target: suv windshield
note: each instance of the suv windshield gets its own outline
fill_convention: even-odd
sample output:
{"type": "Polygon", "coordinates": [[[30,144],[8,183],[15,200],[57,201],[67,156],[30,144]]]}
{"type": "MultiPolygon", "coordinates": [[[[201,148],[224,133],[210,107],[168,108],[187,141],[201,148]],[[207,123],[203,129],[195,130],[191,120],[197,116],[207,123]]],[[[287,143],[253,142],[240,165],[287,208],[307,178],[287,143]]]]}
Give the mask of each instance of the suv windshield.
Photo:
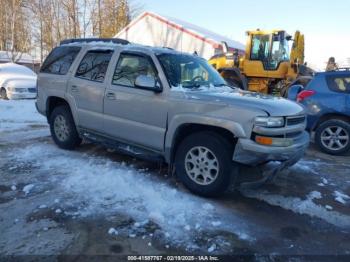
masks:
{"type": "Polygon", "coordinates": [[[226,86],[225,80],[220,76],[218,72],[203,59],[195,56],[182,54],[162,54],[157,56],[164,70],[169,82],[172,87],[194,88],[198,88],[203,86],[207,87],[216,86],[226,86]]]}

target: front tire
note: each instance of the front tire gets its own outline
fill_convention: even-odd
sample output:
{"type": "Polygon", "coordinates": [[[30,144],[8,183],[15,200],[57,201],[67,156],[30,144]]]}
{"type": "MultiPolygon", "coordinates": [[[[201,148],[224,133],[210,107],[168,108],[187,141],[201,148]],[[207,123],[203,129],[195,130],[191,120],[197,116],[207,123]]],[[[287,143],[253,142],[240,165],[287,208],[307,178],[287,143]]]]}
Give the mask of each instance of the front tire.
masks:
{"type": "Polygon", "coordinates": [[[315,140],[316,143],[321,150],[322,151],[328,154],[336,155],[340,155],[345,153],[350,150],[350,125],[349,123],[339,119],[333,120],[328,120],[324,122],[316,129],[315,140]]]}
{"type": "Polygon", "coordinates": [[[62,149],[71,150],[75,148],[80,145],[82,141],[76,129],[75,123],[70,110],[68,106],[59,106],[54,109],[49,118],[50,129],[51,135],[55,143],[62,149]]]}
{"type": "Polygon", "coordinates": [[[230,184],[234,168],[234,164],[232,160],[233,147],[231,143],[219,135],[213,132],[198,132],[187,137],[180,143],[175,156],[175,164],[176,174],[183,184],[191,191],[196,194],[207,197],[218,196],[226,191],[230,184]]]}

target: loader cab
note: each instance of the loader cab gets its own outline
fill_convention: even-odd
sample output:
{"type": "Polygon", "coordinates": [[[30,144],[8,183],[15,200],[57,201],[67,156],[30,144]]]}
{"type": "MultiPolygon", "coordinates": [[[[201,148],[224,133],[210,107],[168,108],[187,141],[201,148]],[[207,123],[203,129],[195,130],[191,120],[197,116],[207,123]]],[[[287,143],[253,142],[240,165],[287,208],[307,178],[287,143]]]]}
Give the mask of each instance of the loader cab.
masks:
{"type": "Polygon", "coordinates": [[[263,31],[257,30],[247,32],[248,36],[248,40],[246,54],[246,60],[257,61],[261,61],[265,70],[268,71],[277,70],[281,62],[289,62],[290,58],[289,54],[290,54],[288,41],[292,38],[284,31],[263,31]]]}

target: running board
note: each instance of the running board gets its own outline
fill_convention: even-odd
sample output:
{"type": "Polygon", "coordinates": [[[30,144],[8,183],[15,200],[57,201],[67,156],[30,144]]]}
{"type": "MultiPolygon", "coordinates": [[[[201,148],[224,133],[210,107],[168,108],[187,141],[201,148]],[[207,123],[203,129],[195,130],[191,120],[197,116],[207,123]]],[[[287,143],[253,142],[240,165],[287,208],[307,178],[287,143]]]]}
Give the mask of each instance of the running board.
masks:
{"type": "Polygon", "coordinates": [[[158,162],[164,162],[164,157],[159,153],[149,150],[145,149],[141,147],[128,144],[109,137],[86,130],[80,130],[80,135],[87,140],[93,143],[101,145],[113,149],[119,153],[120,153],[138,158],[149,161],[158,162]]]}

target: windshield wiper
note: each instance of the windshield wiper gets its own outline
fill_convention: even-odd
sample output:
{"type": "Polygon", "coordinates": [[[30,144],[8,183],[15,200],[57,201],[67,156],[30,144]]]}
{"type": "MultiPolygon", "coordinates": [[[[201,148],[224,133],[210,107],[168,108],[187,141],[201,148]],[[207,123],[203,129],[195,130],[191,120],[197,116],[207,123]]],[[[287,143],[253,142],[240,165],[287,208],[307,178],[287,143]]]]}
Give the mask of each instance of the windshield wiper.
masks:
{"type": "Polygon", "coordinates": [[[181,86],[184,88],[188,88],[192,89],[193,88],[197,89],[201,87],[202,85],[199,83],[192,83],[194,84],[186,85],[181,86]]]}
{"type": "Polygon", "coordinates": [[[219,83],[221,84],[214,84],[215,87],[227,86],[227,84],[223,83],[219,83]]]}

